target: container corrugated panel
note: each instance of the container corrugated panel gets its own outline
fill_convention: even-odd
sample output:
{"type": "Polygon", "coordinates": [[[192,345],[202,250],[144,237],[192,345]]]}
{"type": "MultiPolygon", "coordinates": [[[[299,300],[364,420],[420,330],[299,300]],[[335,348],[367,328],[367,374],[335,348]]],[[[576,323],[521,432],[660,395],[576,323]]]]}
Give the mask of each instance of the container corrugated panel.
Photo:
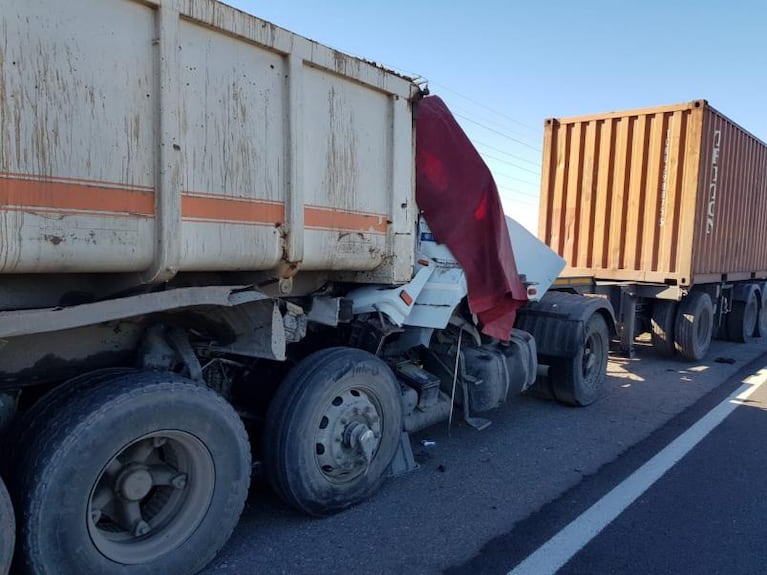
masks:
{"type": "Polygon", "coordinates": [[[569,262],[562,275],[566,277],[584,276],[604,280],[684,285],[767,276],[767,145],[715,110],[702,100],[684,104],[545,121],[539,237],[569,262]]]}
{"type": "Polygon", "coordinates": [[[143,272],[148,279],[168,277],[177,271],[271,270],[288,276],[301,269],[335,272],[350,280],[400,282],[412,277],[414,218],[414,146],[411,99],[419,89],[411,80],[367,62],[343,54],[213,0],[40,0],[33,2],[0,0],[0,29],[4,30],[0,58],[0,273],[143,272]]]}

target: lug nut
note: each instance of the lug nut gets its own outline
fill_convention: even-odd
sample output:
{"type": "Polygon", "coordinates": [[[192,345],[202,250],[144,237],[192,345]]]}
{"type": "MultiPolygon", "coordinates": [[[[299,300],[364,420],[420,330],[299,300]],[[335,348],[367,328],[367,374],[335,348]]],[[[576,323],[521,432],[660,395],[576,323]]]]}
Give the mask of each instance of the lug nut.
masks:
{"type": "Polygon", "coordinates": [[[188,479],[187,474],[181,473],[174,476],[170,481],[172,486],[177,489],[184,489],[187,485],[187,481],[188,479]]]}
{"type": "Polygon", "coordinates": [[[151,526],[147,522],[142,520],[137,522],[134,527],[132,533],[135,537],[139,537],[145,535],[151,531],[151,526]]]}

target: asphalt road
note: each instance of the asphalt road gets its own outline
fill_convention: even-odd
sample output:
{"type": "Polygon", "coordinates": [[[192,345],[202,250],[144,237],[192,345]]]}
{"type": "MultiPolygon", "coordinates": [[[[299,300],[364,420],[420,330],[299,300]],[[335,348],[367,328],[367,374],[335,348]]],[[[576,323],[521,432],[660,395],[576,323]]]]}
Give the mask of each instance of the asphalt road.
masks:
{"type": "Polygon", "coordinates": [[[765,463],[767,428],[767,389],[763,386],[652,487],[559,571],[561,575],[605,573],[645,575],[649,573],[715,575],[748,575],[767,572],[767,549],[764,538],[765,519],[767,515],[767,467],[765,463]]]}
{"type": "MultiPolygon", "coordinates": [[[[740,378],[751,368],[761,367],[757,360],[767,351],[767,343],[760,340],[747,344],[714,342],[707,361],[693,365],[680,361],[656,359],[651,349],[640,348],[635,359],[612,358],[603,398],[587,409],[567,408],[555,403],[522,396],[489,415],[494,424],[481,433],[459,422],[449,434],[445,423],[412,438],[420,470],[389,481],[371,500],[333,517],[312,520],[282,505],[265,487],[256,485],[233,538],[204,574],[331,574],[349,572],[378,574],[481,573],[505,573],[665,445],[737,386],[740,378]],[[423,438],[437,442],[431,449],[419,446],[423,438]],[[716,358],[731,360],[735,363],[718,363],[716,358]]],[[[602,542],[598,538],[566,567],[572,573],[624,573],[624,564],[594,563],[619,554],[606,555],[605,551],[618,545],[615,540],[602,542]]],[[[668,542],[667,517],[648,507],[645,530],[668,542]]],[[[645,549],[635,572],[667,572],[662,555],[654,565],[647,558],[653,551],[645,549]]],[[[616,535],[622,549],[641,535],[633,523],[616,535]]],[[[699,502],[687,504],[690,512],[714,513],[712,508],[699,502]]],[[[678,493],[698,478],[679,478],[678,493]]],[[[701,462],[702,469],[718,467],[711,463],[701,462]]],[[[699,536],[715,537],[717,530],[699,536]]],[[[716,458],[718,446],[707,456],[716,458]]],[[[606,538],[612,533],[612,526],[603,533],[606,538]]],[[[691,569],[683,572],[713,572],[691,569]]]]}

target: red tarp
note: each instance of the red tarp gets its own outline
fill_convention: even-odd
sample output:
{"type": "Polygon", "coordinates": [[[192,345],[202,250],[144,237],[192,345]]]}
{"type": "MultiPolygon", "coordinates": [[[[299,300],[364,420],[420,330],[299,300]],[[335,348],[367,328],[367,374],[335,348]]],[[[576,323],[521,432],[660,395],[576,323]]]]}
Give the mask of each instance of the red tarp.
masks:
{"type": "Polygon", "coordinates": [[[483,334],[508,341],[515,318],[517,309],[527,301],[526,292],[517,272],[503,211],[497,189],[490,171],[443,101],[434,95],[423,99],[416,106],[416,195],[417,203],[437,241],[446,245],[463,268],[467,281],[469,305],[473,313],[478,316],[483,334]]]}

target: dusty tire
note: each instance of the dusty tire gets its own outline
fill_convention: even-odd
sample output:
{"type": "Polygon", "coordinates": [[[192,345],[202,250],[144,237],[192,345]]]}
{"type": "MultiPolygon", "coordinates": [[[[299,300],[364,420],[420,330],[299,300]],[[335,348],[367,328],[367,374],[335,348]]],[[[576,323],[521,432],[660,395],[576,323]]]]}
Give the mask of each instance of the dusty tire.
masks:
{"type": "Polygon", "coordinates": [[[19,548],[28,571],[37,575],[117,572],[135,575],[159,573],[191,574],[203,568],[229,538],[243,508],[250,480],[250,452],[243,424],[231,406],[213,391],[171,374],[136,372],[92,380],[86,393],[75,394],[60,402],[45,422],[39,420],[18,465],[17,480],[19,516],[25,518],[19,532],[19,548]]]}
{"type": "Polygon", "coordinates": [[[760,303],[759,310],[757,326],[758,328],[758,337],[767,337],[767,301],[763,298],[760,303]]]}
{"type": "Polygon", "coordinates": [[[692,291],[683,298],[678,307],[675,324],[675,345],[676,349],[682,357],[690,361],[699,361],[705,356],[710,346],[713,332],[713,307],[710,296],[704,292],[692,291]]]}
{"type": "Polygon", "coordinates": [[[351,348],[333,348],[310,355],[293,368],[276,392],[267,414],[263,440],[264,468],[271,486],[285,502],[308,514],[318,516],[337,512],[369,497],[381,484],[397,449],[402,427],[402,420],[399,384],[387,365],[369,352],[351,348]]]}
{"type": "Polygon", "coordinates": [[[676,316],[677,302],[670,300],[656,300],[653,304],[651,323],[651,335],[653,347],[658,354],[663,357],[671,357],[675,354],[676,350],[674,342],[674,331],[676,316]]]}
{"type": "Polygon", "coordinates": [[[136,370],[127,368],[107,368],[82,374],[59,385],[48,392],[19,417],[9,431],[6,440],[8,451],[4,467],[9,477],[9,487],[13,493],[15,471],[18,467],[18,459],[26,451],[28,442],[36,435],[39,427],[44,427],[48,421],[70,398],[87,391],[90,387],[107,380],[122,375],[136,372],[136,370]]]}
{"type": "Polygon", "coordinates": [[[14,550],[15,534],[15,521],[13,508],[9,494],[3,481],[0,478],[0,575],[7,575],[10,569],[14,550]]]}
{"type": "Polygon", "coordinates": [[[751,291],[746,302],[740,301],[733,301],[731,310],[726,319],[727,338],[731,341],[744,343],[753,339],[759,323],[759,305],[754,291],[751,291]]]}
{"type": "Polygon", "coordinates": [[[575,357],[554,361],[550,367],[550,380],[551,390],[556,400],[567,405],[584,406],[591,404],[599,397],[605,378],[609,346],[609,331],[604,318],[596,312],[587,322],[584,331],[584,344],[578,352],[575,357]]]}

